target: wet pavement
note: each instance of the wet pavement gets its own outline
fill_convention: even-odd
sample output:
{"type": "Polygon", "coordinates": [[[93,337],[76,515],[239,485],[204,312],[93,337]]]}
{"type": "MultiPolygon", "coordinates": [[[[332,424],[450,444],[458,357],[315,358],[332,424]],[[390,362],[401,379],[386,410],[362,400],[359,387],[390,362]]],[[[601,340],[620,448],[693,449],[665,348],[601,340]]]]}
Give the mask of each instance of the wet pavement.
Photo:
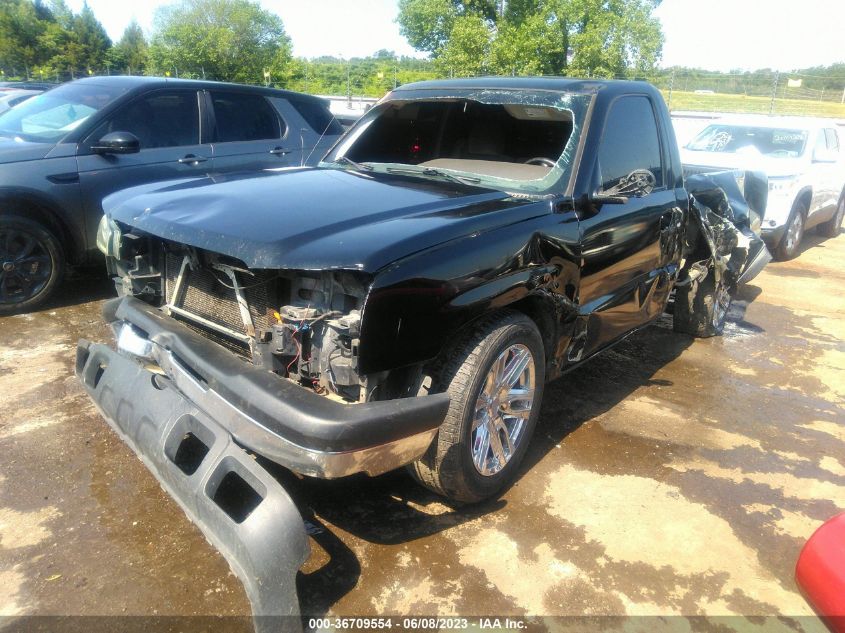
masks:
{"type": "MultiPolygon", "coordinates": [[[[469,508],[452,508],[417,486],[404,472],[330,482],[297,479],[278,472],[315,529],[312,555],[297,580],[304,613],[351,614],[769,615],[808,616],[812,613],[793,583],[794,562],[804,541],[818,525],[845,507],[845,235],[828,241],[808,234],[805,250],[796,261],[771,264],[733,305],[724,337],[696,341],[672,332],[668,316],[548,387],[539,425],[520,478],[499,500],[469,508]]],[[[104,424],[72,374],[76,339],[110,341],[112,335],[99,319],[101,302],[112,295],[111,283],[97,275],[73,279],[53,305],[37,313],[0,319],[0,615],[249,614],[249,605],[237,578],[135,456],[104,424]]],[[[817,620],[766,619],[765,628],[824,630],[817,620]]]]}

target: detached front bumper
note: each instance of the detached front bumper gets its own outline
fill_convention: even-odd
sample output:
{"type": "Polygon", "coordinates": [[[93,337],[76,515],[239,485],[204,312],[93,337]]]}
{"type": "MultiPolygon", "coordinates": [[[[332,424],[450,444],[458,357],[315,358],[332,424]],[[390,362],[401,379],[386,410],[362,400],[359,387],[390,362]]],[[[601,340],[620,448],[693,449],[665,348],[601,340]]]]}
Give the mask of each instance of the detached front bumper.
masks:
{"type": "MultiPolygon", "coordinates": [[[[336,478],[360,472],[376,475],[398,468],[415,460],[426,451],[446,414],[449,404],[448,395],[442,394],[358,404],[343,404],[307,390],[247,363],[144,302],[128,297],[106,303],[104,317],[119,331],[131,325],[130,344],[118,348],[118,352],[148,366],[143,370],[152,381],[156,372],[162,374],[156,380],[165,381],[181,399],[199,409],[227,432],[241,445],[300,474],[325,478],[336,478]]],[[[137,394],[118,383],[114,390],[133,408],[146,406],[137,394]]]]}
{"type": "Polygon", "coordinates": [[[299,473],[329,478],[360,472],[379,474],[411,462],[427,450],[450,404],[446,394],[346,406],[296,386],[241,360],[147,304],[128,297],[107,302],[102,312],[119,334],[118,350],[81,340],[77,346],[76,373],[106,421],[134,451],[211,542],[222,553],[244,585],[251,603],[257,631],[299,630],[301,626],[294,578],[310,552],[301,514],[281,484],[244,449],[249,449],[299,473]]]}
{"type": "Polygon", "coordinates": [[[283,487],[244,450],[235,444],[228,432],[178,393],[170,381],[155,376],[135,362],[117,354],[106,346],[80,341],[77,348],[76,372],[103,416],[114,430],[134,451],[207,538],[223,555],[244,586],[252,608],[256,631],[300,631],[301,626],[295,576],[310,552],[302,517],[283,487]]]}

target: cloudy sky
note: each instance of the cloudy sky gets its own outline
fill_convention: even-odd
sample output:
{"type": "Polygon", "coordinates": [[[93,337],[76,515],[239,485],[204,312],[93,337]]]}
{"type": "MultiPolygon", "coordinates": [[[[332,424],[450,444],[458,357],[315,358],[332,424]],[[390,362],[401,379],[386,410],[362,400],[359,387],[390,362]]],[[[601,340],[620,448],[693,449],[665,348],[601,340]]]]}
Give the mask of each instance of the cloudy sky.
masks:
{"type": "MultiPolygon", "coordinates": [[[[840,0],[737,0],[664,0],[656,12],[662,22],[666,39],[662,65],[683,65],[717,70],[770,68],[784,70],[844,62],[845,1],[840,0]]],[[[307,57],[330,55],[349,57],[369,55],[382,48],[410,55],[416,54],[399,33],[395,20],[397,0],[260,0],[263,7],[280,15],[292,40],[295,55],[307,57]]],[[[152,28],[155,9],[170,0],[87,0],[113,40],[118,39],[129,22],[134,16],[149,35],[152,28]]],[[[82,7],[83,0],[69,0],[67,4],[77,11],[82,7]]]]}

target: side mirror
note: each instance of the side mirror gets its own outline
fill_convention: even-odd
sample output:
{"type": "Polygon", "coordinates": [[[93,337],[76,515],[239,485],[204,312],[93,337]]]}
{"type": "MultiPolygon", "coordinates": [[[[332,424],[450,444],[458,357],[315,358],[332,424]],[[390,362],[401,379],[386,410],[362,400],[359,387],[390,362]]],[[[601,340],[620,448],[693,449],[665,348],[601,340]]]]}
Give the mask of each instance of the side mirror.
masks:
{"type": "Polygon", "coordinates": [[[138,138],[130,132],[120,131],[116,131],[107,134],[100,139],[91,148],[92,152],[98,154],[130,154],[140,152],[140,142],[138,138]]]}
{"type": "Polygon", "coordinates": [[[558,205],[556,209],[560,212],[574,210],[579,219],[589,218],[598,214],[602,206],[606,204],[614,205],[621,204],[626,204],[630,201],[628,197],[619,195],[606,195],[601,193],[587,194],[586,193],[574,198],[563,199],[558,205]]]}
{"type": "Polygon", "coordinates": [[[596,206],[600,206],[606,204],[627,204],[630,198],[628,196],[618,195],[607,195],[600,192],[589,197],[589,202],[596,206]]]}
{"type": "Polygon", "coordinates": [[[813,153],[812,161],[818,163],[834,163],[838,161],[838,152],[825,148],[816,148],[813,153]]]}

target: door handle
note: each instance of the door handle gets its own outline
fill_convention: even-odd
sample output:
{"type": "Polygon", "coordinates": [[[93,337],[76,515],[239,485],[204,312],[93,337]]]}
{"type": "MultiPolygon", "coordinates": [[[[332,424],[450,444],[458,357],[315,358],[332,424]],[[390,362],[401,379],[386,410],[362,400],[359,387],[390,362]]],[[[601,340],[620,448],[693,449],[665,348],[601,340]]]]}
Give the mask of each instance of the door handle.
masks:
{"type": "Polygon", "coordinates": [[[275,155],[279,156],[284,155],[291,153],[291,150],[288,150],[281,147],[275,147],[269,151],[269,153],[275,155]]]}
{"type": "Polygon", "coordinates": [[[183,164],[197,164],[202,162],[206,162],[208,159],[204,157],[191,154],[185,155],[185,157],[178,159],[178,163],[183,164]]]}

